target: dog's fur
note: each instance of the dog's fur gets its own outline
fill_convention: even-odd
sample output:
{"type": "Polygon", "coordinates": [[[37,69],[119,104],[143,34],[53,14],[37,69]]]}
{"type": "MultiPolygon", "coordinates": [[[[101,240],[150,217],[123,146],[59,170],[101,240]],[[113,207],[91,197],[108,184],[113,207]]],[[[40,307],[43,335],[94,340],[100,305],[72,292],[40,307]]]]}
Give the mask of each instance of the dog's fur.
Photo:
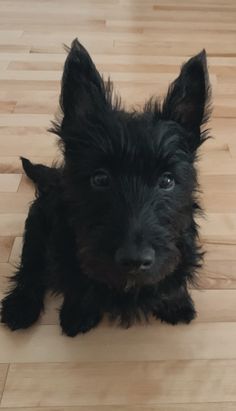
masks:
{"type": "Polygon", "coordinates": [[[112,82],[104,82],[87,52],[78,40],[74,40],[65,63],[60,101],[62,114],[61,120],[54,124],[52,131],[60,137],[64,158],[63,166],[50,168],[43,165],[34,165],[28,160],[22,159],[24,171],[34,182],[37,188],[36,198],[31,206],[25,226],[24,243],[20,266],[13,278],[13,287],[2,303],[1,320],[12,330],[28,327],[37,320],[42,309],[46,289],[63,294],[64,300],[60,312],[60,320],[63,332],[70,336],[87,331],[98,324],[105,312],[113,319],[118,319],[122,325],[128,326],[135,320],[152,314],[161,320],[173,324],[180,322],[189,323],[195,316],[195,309],[187,288],[188,282],[194,282],[197,269],[201,265],[202,253],[199,247],[197,227],[194,217],[200,210],[197,199],[198,184],[195,167],[197,149],[207,139],[207,132],[202,129],[208,118],[210,89],[209,85],[205,50],[182,66],[179,77],[170,85],[167,95],[162,103],[152,97],[141,112],[125,112],[118,97],[114,96],[112,82]]]}

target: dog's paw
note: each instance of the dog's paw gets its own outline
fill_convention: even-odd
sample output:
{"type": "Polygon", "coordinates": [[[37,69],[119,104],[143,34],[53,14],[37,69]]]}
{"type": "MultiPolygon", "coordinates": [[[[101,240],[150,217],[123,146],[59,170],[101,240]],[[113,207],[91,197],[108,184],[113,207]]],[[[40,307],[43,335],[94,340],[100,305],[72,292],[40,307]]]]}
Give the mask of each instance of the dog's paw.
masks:
{"type": "Polygon", "coordinates": [[[179,305],[166,305],[163,307],[154,312],[154,315],[163,322],[165,322],[174,325],[181,323],[189,324],[196,316],[196,312],[194,307],[192,303],[187,301],[186,303],[179,305]]]}
{"type": "Polygon", "coordinates": [[[1,322],[8,326],[12,331],[19,329],[23,329],[27,328],[37,321],[38,318],[42,309],[42,302],[33,299],[27,294],[18,290],[14,290],[13,292],[4,298],[2,302],[1,313],[1,322]]]}
{"type": "Polygon", "coordinates": [[[101,319],[100,313],[84,313],[84,314],[76,312],[74,310],[67,307],[63,306],[60,312],[60,323],[62,330],[62,332],[68,336],[73,337],[81,333],[86,333],[91,329],[97,326],[101,319]]]}

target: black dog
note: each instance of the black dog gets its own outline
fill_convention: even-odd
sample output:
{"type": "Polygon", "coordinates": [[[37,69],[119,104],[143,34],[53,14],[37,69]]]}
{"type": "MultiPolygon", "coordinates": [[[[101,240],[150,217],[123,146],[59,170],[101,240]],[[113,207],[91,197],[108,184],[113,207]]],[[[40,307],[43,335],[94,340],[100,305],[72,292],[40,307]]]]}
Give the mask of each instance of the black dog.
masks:
{"type": "Polygon", "coordinates": [[[161,320],[173,324],[180,322],[189,323],[195,316],[195,310],[187,288],[188,282],[194,282],[197,269],[201,266],[202,252],[198,245],[198,233],[194,217],[200,210],[197,200],[197,178],[194,166],[197,149],[208,137],[201,127],[208,120],[210,89],[208,78],[205,50],[192,58],[182,67],[179,77],[172,83],[162,104],[153,98],[145,105],[142,112],[125,112],[120,101],[114,94],[111,81],[104,82],[84,47],[75,39],[65,63],[60,101],[62,117],[51,130],[61,138],[64,161],[63,166],[50,168],[42,165],[34,165],[28,160],[22,159],[24,171],[34,182],[37,188],[37,197],[31,207],[26,221],[22,256],[19,268],[13,279],[14,287],[2,302],[1,320],[13,330],[28,327],[37,320],[42,310],[46,290],[64,294],[64,300],[60,312],[60,320],[63,331],[70,336],[87,331],[98,324],[105,313],[125,326],[129,326],[135,319],[146,318],[152,314],[161,320]]]}

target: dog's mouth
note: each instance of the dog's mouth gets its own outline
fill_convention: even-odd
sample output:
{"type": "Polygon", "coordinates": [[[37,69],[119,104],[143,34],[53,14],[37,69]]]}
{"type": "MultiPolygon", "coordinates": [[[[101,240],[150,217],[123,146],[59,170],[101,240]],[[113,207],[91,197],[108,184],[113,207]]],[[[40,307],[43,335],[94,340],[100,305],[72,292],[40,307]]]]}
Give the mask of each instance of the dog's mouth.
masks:
{"type": "Polygon", "coordinates": [[[126,293],[134,289],[139,289],[145,286],[151,286],[157,284],[168,274],[166,270],[157,271],[158,270],[147,273],[141,275],[138,271],[127,272],[117,269],[116,266],[95,265],[91,263],[83,264],[83,271],[88,277],[97,281],[100,283],[104,283],[108,288],[115,289],[122,291],[126,293]]]}
{"type": "Polygon", "coordinates": [[[134,278],[132,279],[133,278],[128,278],[125,284],[124,289],[125,292],[128,292],[130,289],[135,288],[136,284],[136,282],[134,278]]]}
{"type": "Polygon", "coordinates": [[[158,281],[140,281],[138,275],[134,275],[132,276],[128,276],[124,281],[122,287],[124,291],[126,293],[133,289],[137,289],[140,288],[145,285],[150,285],[155,283],[158,281]]]}
{"type": "Polygon", "coordinates": [[[84,274],[100,283],[104,283],[110,288],[121,290],[127,292],[133,289],[137,289],[143,286],[151,286],[157,284],[176,269],[179,262],[179,255],[173,254],[156,263],[151,269],[141,273],[139,270],[134,268],[128,271],[119,267],[111,260],[105,256],[97,256],[88,248],[83,248],[79,250],[79,258],[81,267],[84,274]]]}

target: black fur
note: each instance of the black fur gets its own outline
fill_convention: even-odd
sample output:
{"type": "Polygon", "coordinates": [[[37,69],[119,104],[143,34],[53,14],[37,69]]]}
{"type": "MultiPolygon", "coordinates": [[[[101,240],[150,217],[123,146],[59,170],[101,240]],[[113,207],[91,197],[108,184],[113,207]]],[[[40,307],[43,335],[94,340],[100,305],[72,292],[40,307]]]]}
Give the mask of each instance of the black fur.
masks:
{"type": "Polygon", "coordinates": [[[51,131],[60,137],[65,163],[59,167],[50,168],[42,165],[35,165],[22,157],[23,169],[36,185],[37,194],[26,221],[21,263],[13,279],[13,287],[2,303],[1,320],[13,330],[30,326],[40,316],[46,290],[63,294],[64,300],[60,312],[60,320],[63,331],[70,336],[85,332],[97,325],[105,313],[125,326],[130,326],[135,319],[148,318],[151,313],[162,321],[174,324],[180,322],[189,323],[195,316],[195,309],[187,288],[188,282],[194,282],[197,269],[201,266],[202,253],[198,245],[198,232],[194,217],[200,210],[197,199],[197,177],[194,165],[199,147],[208,137],[202,127],[208,118],[210,90],[208,79],[205,50],[190,59],[182,68],[179,76],[170,87],[162,105],[153,98],[144,106],[143,112],[125,112],[119,99],[114,95],[111,81],[104,82],[87,52],[78,40],[74,40],[65,63],[60,101],[62,115],[51,131]]]}

